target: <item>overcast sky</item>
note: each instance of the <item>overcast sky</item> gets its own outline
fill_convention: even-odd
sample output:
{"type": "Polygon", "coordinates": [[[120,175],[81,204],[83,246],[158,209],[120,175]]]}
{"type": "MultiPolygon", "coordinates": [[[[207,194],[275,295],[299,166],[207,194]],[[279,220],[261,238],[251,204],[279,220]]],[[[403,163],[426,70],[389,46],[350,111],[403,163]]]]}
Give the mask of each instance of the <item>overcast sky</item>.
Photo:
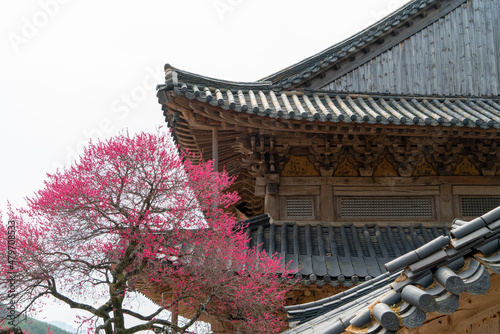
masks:
{"type": "MultiPolygon", "coordinates": [[[[71,163],[90,139],[105,138],[115,135],[127,127],[130,132],[153,131],[165,122],[155,95],[155,85],[163,82],[163,65],[168,62],[174,67],[215,78],[239,81],[254,81],[287,67],[344,39],[372,24],[403,5],[408,0],[308,0],[193,0],[189,1],[149,0],[139,1],[119,0],[1,0],[0,5],[0,143],[1,147],[0,208],[9,200],[17,207],[24,206],[24,198],[42,187],[45,175],[71,163]]],[[[56,313],[51,309],[47,318],[62,321],[63,307],[56,313]]]]}

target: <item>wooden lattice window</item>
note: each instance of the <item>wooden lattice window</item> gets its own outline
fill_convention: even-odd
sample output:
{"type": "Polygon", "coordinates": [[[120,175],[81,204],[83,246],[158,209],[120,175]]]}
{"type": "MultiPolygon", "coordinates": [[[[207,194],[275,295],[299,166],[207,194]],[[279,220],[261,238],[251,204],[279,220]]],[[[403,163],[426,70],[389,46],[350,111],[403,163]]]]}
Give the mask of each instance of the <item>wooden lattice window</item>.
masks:
{"type": "Polygon", "coordinates": [[[429,219],[434,217],[434,201],[432,197],[342,197],[340,200],[340,218],[418,218],[429,219]]]}
{"type": "Polygon", "coordinates": [[[281,198],[281,205],[282,219],[299,220],[314,220],[317,216],[317,202],[314,196],[287,196],[281,198]]]}
{"type": "Polygon", "coordinates": [[[497,207],[500,206],[500,197],[480,197],[477,196],[473,197],[460,197],[461,215],[463,217],[476,217],[480,216],[497,207]]]}

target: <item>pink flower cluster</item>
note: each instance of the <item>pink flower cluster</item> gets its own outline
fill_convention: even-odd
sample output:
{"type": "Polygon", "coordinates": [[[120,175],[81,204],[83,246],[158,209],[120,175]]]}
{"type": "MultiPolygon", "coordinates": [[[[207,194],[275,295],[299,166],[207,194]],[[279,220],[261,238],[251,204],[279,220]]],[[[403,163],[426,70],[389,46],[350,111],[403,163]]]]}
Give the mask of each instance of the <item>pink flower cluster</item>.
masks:
{"type": "MultiPolygon", "coordinates": [[[[91,143],[79,161],[69,168],[48,176],[44,187],[28,200],[28,208],[9,212],[10,218],[17,220],[17,298],[21,311],[34,308],[44,296],[51,295],[73,307],[88,311],[90,317],[100,319],[95,325],[95,330],[120,333],[124,330],[124,313],[144,320],[144,326],[135,330],[171,325],[183,332],[196,321],[203,319],[245,332],[277,332],[284,324],[275,316],[283,304],[287,289],[280,278],[290,274],[277,258],[248,248],[248,237],[229,210],[239,199],[236,193],[225,190],[232,185],[234,178],[225,172],[214,172],[212,162],[203,162],[201,158],[188,153],[178,155],[167,134],[153,134],[144,133],[134,136],[124,134],[106,141],[91,143]],[[124,302],[129,295],[139,290],[150,296],[162,296],[157,314],[138,316],[136,312],[128,309],[124,302]],[[182,327],[158,316],[162,310],[176,307],[190,322],[182,327]],[[106,303],[94,306],[93,301],[103,297],[106,303]]],[[[5,286],[8,267],[3,261],[0,265],[0,286],[5,286]]],[[[0,239],[4,240],[7,232],[5,226],[0,226],[0,239]]],[[[0,247],[2,259],[7,251],[3,242],[0,247]]]]}

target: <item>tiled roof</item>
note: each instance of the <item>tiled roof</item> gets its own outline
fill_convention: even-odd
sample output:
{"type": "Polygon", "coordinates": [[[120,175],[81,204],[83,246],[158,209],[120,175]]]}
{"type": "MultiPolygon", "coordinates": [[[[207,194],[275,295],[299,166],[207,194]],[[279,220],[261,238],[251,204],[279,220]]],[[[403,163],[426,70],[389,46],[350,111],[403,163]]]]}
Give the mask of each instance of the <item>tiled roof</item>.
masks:
{"type": "Polygon", "coordinates": [[[465,291],[475,295],[484,294],[488,291],[490,284],[490,275],[487,268],[500,275],[500,207],[469,222],[455,221],[450,234],[453,239],[447,236],[441,236],[385,264],[388,272],[342,293],[316,302],[286,307],[290,320],[298,325],[284,333],[342,333],[349,326],[355,331],[361,327],[366,328],[363,333],[395,333],[402,325],[411,328],[422,326],[426,318],[426,313],[436,311],[442,314],[451,314],[458,309],[459,295],[465,291]]]}
{"type": "Polygon", "coordinates": [[[300,226],[295,223],[286,223],[281,226],[277,226],[269,223],[269,216],[265,214],[246,221],[249,225],[248,230],[250,238],[250,245],[271,254],[277,253],[285,264],[291,262],[291,269],[297,270],[296,278],[304,284],[316,283],[318,285],[328,284],[337,285],[341,283],[348,286],[369,280],[386,272],[384,264],[408,252],[418,248],[437,237],[449,234],[449,229],[445,227],[438,227],[426,228],[422,226],[412,226],[408,227],[368,225],[361,227],[346,225],[335,227],[318,225],[314,227],[310,225],[300,226]]]}
{"type": "MultiPolygon", "coordinates": [[[[374,40],[389,33],[398,27],[404,24],[406,20],[417,15],[431,7],[436,5],[439,1],[435,0],[415,0],[408,3],[395,12],[357,34],[314,55],[309,57],[298,63],[262,79],[264,81],[271,81],[278,88],[287,88],[293,85],[301,82],[314,74],[335,63],[341,58],[348,57],[353,53],[362,49],[368,44],[374,40]]],[[[411,26],[411,23],[406,25],[411,26]]]]}
{"type": "Polygon", "coordinates": [[[321,91],[294,91],[274,92],[270,83],[238,83],[206,78],[166,66],[166,84],[159,86],[159,97],[165,101],[164,91],[173,91],[176,95],[181,96],[227,110],[276,119],[330,122],[407,125],[458,126],[489,128],[500,128],[500,97],[490,98],[429,97],[353,94],[338,93],[321,91]]]}
{"type": "Polygon", "coordinates": [[[390,284],[399,276],[400,272],[394,273],[386,273],[350,289],[323,300],[304,304],[288,306],[286,309],[288,316],[288,322],[300,324],[310,321],[314,318],[314,324],[317,325],[328,321],[328,319],[332,318],[336,315],[341,315],[348,318],[351,310],[355,311],[369,306],[377,299],[391,290],[390,284]]]}

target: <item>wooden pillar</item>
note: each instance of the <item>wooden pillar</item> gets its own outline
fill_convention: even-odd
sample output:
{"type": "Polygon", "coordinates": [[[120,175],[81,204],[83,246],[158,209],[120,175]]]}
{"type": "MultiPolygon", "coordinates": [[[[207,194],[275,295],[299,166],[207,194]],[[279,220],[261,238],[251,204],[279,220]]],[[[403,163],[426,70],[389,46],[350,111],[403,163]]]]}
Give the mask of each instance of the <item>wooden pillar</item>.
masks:
{"type": "Polygon", "coordinates": [[[437,217],[440,221],[450,227],[452,221],[455,217],[454,218],[453,206],[453,202],[452,187],[449,183],[447,184],[441,184],[440,187],[439,205],[440,211],[440,217],[437,217]]]}
{"type": "Polygon", "coordinates": [[[334,212],[333,193],[333,189],[332,185],[326,184],[321,185],[320,200],[320,220],[327,222],[333,222],[334,218],[334,212]]]}
{"type": "Polygon", "coordinates": [[[279,198],[278,189],[279,185],[276,183],[269,183],[266,185],[265,204],[265,213],[269,214],[270,217],[275,220],[279,220],[280,218],[279,198]]]}
{"type": "Polygon", "coordinates": [[[172,306],[171,313],[172,311],[172,324],[177,325],[178,325],[179,307],[178,302],[175,302],[172,306]]]}
{"type": "Polygon", "coordinates": [[[212,131],[212,158],[214,162],[214,171],[218,171],[218,130],[217,128],[213,128],[212,131]]]}

